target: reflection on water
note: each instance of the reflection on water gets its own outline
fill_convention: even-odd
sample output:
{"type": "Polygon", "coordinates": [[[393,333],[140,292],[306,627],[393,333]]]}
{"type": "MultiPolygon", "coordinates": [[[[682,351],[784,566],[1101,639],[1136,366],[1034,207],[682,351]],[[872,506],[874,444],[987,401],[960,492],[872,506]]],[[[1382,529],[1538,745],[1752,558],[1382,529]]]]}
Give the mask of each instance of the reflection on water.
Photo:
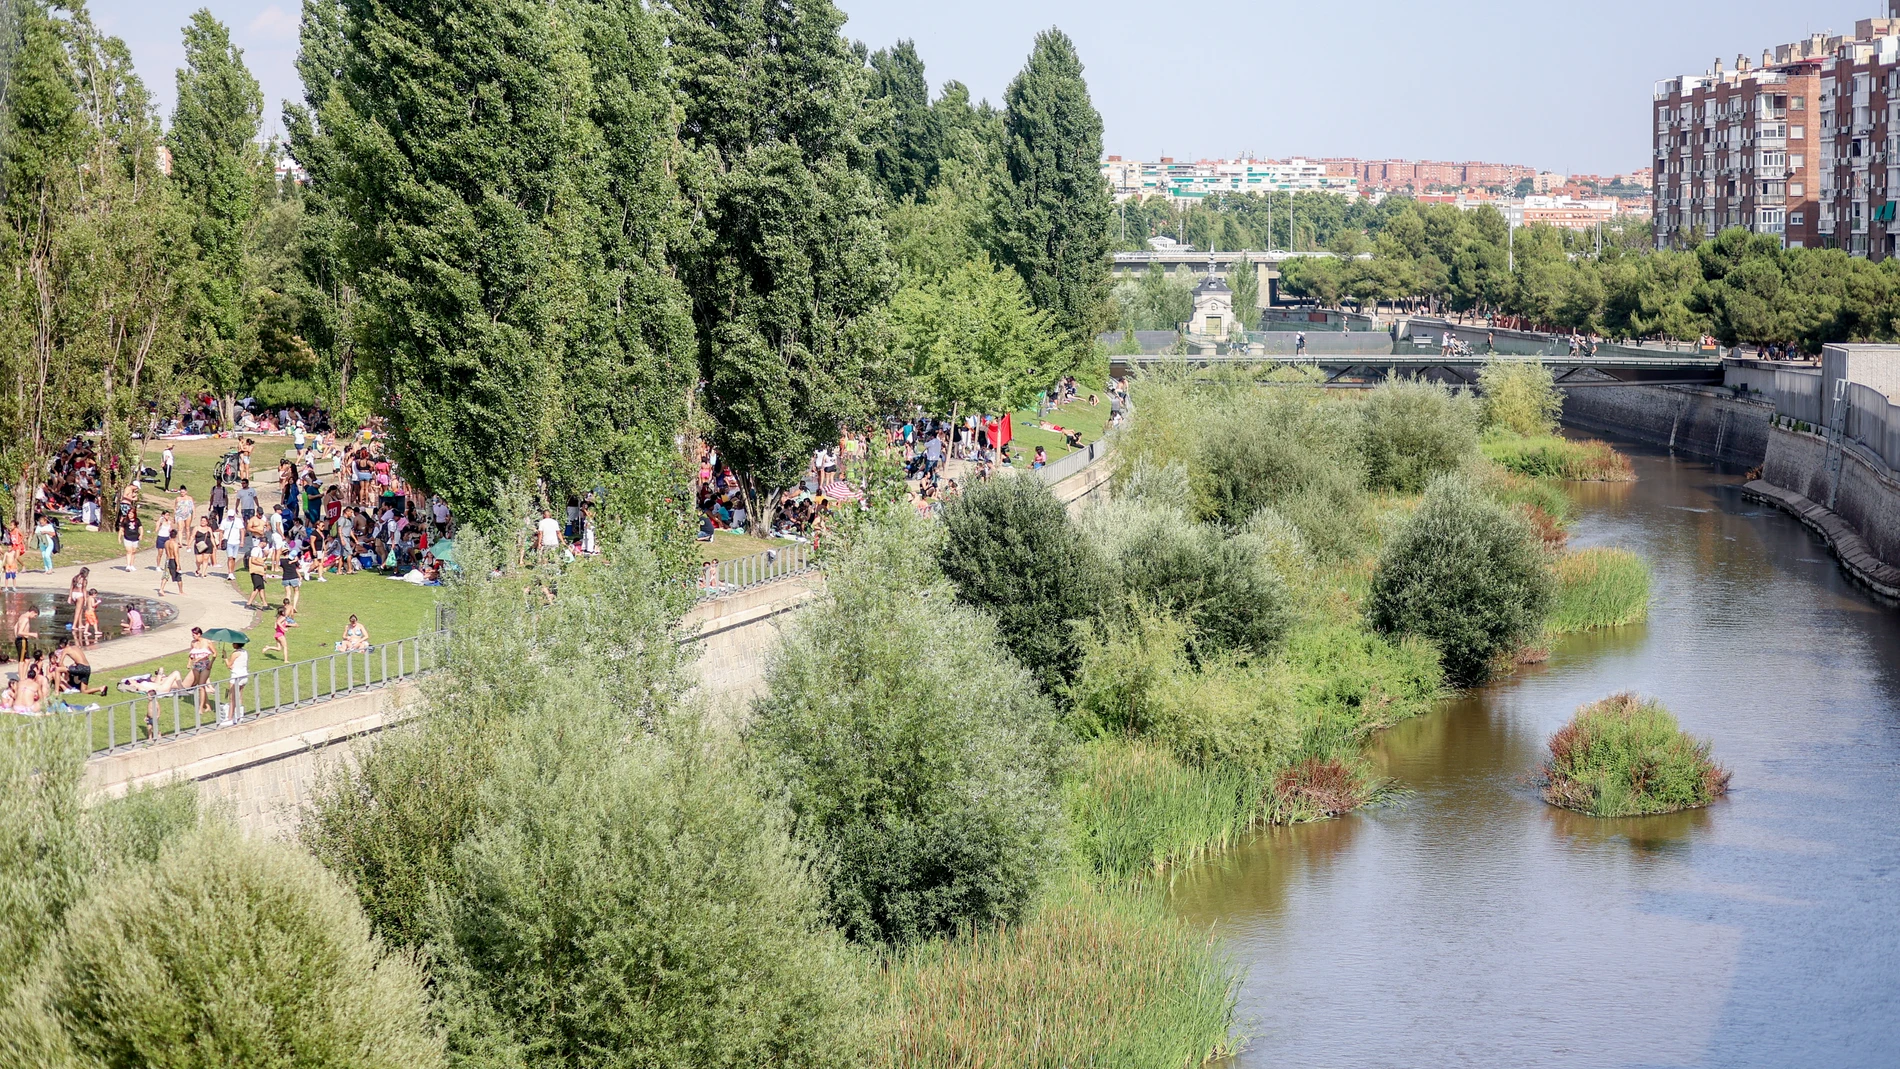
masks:
{"type": "MultiPolygon", "coordinates": [[[[54,649],[72,635],[75,608],[66,590],[26,588],[0,594],[0,660],[10,660],[18,652],[14,638],[16,621],[25,610],[35,610],[39,613],[31,622],[31,628],[39,636],[29,642],[29,653],[54,649]]],[[[98,613],[99,630],[106,640],[140,631],[149,631],[174,621],[179,611],[174,604],[149,597],[101,592],[98,613]],[[140,613],[135,625],[130,613],[134,608],[140,613]]]]}
{"type": "Polygon", "coordinates": [[[1374,761],[1412,792],[1393,805],[1322,824],[1272,830],[1221,860],[1178,874],[1171,893],[1182,915],[1217,927],[1249,972],[1240,1009],[1252,1039],[1240,1066],[1900,1066],[1900,685],[1900,616],[1851,587],[1816,540],[1793,519],[1739,499],[1740,474],[1633,450],[1640,482],[1582,487],[1574,545],[1626,545],[1651,559],[1657,580],[1649,623],[1562,640],[1548,661],[1388,732],[1373,745],[1374,761]],[[1625,688],[1661,699],[1735,771],[1731,797],[1708,809],[1659,817],[1604,821],[1544,806],[1528,783],[1548,736],[1580,705],[1625,688]]]}

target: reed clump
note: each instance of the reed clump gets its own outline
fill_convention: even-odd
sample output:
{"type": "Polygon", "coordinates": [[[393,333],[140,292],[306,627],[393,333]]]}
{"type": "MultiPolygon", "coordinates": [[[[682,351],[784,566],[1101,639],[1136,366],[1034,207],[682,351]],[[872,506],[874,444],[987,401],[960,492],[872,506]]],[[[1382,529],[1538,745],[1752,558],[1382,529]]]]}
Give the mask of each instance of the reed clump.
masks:
{"type": "Polygon", "coordinates": [[[1553,560],[1552,569],[1557,581],[1556,600],[1546,624],[1553,635],[1633,623],[1647,618],[1652,573],[1645,559],[1626,549],[1597,547],[1563,553],[1553,560]]]}
{"type": "Polygon", "coordinates": [[[1572,440],[1553,435],[1523,436],[1495,431],[1485,439],[1482,448],[1486,456],[1507,469],[1532,478],[1578,481],[1618,482],[1633,481],[1635,477],[1633,466],[1627,457],[1617,452],[1609,443],[1598,440],[1572,440]]]}
{"type": "Polygon", "coordinates": [[[1174,918],[1151,895],[1094,890],[1079,875],[1053,891],[1041,910],[1017,925],[984,928],[920,946],[886,969],[890,1034],[878,1044],[880,1065],[918,1069],[1022,1069],[1093,1066],[1168,1069],[1198,1065],[1234,1053],[1240,1044],[1230,1031],[1241,974],[1215,937],[1174,918]]]}
{"type": "Polygon", "coordinates": [[[1711,760],[1709,743],[1684,733],[1676,720],[1660,703],[1625,692],[1582,707],[1569,724],[1550,737],[1548,758],[1542,769],[1542,794],[1550,804],[1600,817],[1649,815],[1705,806],[1727,793],[1731,773],[1711,760]]]}

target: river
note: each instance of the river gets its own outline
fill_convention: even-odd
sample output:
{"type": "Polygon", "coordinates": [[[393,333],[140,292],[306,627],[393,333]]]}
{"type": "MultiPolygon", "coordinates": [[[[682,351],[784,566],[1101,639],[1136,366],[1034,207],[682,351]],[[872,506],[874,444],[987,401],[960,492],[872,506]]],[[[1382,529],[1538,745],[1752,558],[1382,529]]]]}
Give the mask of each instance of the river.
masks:
{"type": "Polygon", "coordinates": [[[1635,459],[1637,483],[1581,486],[1572,544],[1629,546],[1652,561],[1655,579],[1648,623],[1563,640],[1547,661],[1387,732],[1372,745],[1375,762],[1411,793],[1398,803],[1327,822],[1267,831],[1239,850],[1175,876],[1170,896],[1181,915],[1214,928],[1247,971],[1239,1013],[1249,1040],[1238,1067],[1529,1066],[1893,1067],[1900,1064],[1900,615],[1850,584],[1818,539],[1790,517],[1740,498],[1741,473],[1620,444],[1635,459]],[[1626,820],[1599,820],[1547,807],[1526,784],[1548,737],[1581,704],[1627,688],[1660,699],[1734,771],[1731,796],[1705,811],[1626,820]]]}

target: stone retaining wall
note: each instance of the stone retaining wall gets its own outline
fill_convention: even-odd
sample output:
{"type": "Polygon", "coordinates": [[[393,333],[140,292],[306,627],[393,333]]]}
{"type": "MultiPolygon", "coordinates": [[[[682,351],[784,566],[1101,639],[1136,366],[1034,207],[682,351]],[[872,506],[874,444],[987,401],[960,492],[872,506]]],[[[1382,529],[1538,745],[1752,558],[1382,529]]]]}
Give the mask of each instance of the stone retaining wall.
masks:
{"type": "MultiPolygon", "coordinates": [[[[1858,534],[1875,559],[1888,565],[1900,565],[1900,484],[1876,462],[1851,446],[1842,451],[1838,493],[1832,487],[1828,469],[1828,444],[1820,434],[1773,428],[1762,473],[1763,481],[1823,507],[1858,534]]],[[[1875,586],[1865,568],[1855,568],[1836,543],[1835,550],[1861,580],[1875,586]]]]}
{"type": "Polygon", "coordinates": [[[1762,464],[1768,449],[1768,433],[1774,406],[1762,401],[1735,398],[1726,392],[1699,386],[1633,386],[1578,389],[1565,392],[1562,420],[1583,429],[1616,434],[1700,457],[1752,467],[1762,464]]]}

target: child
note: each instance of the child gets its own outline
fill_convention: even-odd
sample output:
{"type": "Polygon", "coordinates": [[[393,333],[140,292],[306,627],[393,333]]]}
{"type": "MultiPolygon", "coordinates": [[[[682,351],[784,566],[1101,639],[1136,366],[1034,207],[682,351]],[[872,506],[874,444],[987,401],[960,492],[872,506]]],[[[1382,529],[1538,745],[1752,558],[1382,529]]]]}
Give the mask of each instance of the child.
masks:
{"type": "Polygon", "coordinates": [[[279,652],[281,660],[287,662],[289,658],[288,654],[287,633],[288,629],[297,625],[291,616],[288,604],[279,606],[276,615],[272,643],[266,647],[265,652],[275,650],[279,652]]]}
{"type": "Polygon", "coordinates": [[[11,540],[7,540],[0,547],[0,567],[4,573],[4,591],[9,592],[17,591],[17,579],[21,558],[19,552],[11,540]]]}

